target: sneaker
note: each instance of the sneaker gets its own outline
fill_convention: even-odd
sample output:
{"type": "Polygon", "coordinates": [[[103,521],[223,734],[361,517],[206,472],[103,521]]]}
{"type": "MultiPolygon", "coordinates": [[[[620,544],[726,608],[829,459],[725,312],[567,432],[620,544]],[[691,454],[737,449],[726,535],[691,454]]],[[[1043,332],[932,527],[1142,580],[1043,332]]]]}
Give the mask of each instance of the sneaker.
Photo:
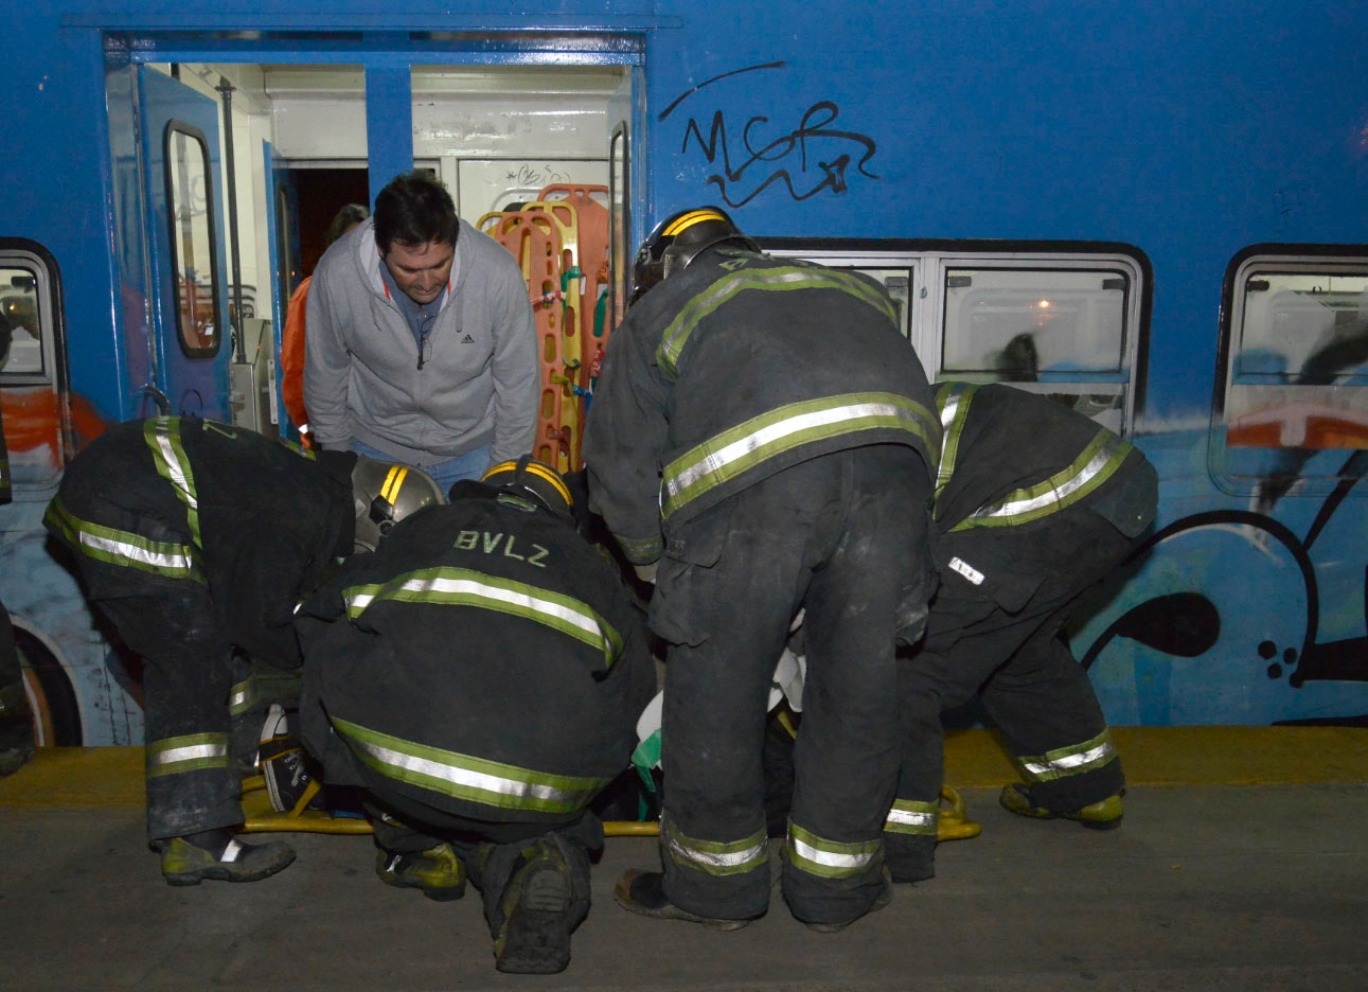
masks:
{"type": "Polygon", "coordinates": [[[1034,805],[1031,799],[1028,787],[1020,783],[1014,783],[1005,787],[1000,796],[1000,804],[1012,813],[1032,818],[1051,819],[1061,818],[1075,821],[1090,829],[1103,830],[1115,829],[1121,825],[1124,811],[1121,794],[1112,795],[1100,801],[1071,812],[1062,813],[1034,805]]]}
{"type": "Polygon", "coordinates": [[[428,898],[437,901],[456,901],[464,896],[466,880],[465,868],[449,844],[443,843],[421,853],[400,853],[379,850],[376,865],[376,873],[385,884],[400,888],[417,888],[428,898]]]}
{"type": "Polygon", "coordinates": [[[570,960],[571,910],[573,887],[571,871],[558,847],[553,843],[542,840],[524,854],[525,863],[511,878],[501,900],[504,919],[494,945],[497,970],[508,973],[550,974],[565,970],[570,960]]]}
{"type": "Polygon", "coordinates": [[[616,902],[629,911],[651,918],[681,920],[699,923],[710,929],[721,931],[734,931],[746,927],[751,921],[747,919],[724,919],[699,916],[670,903],[663,890],[663,872],[652,872],[632,868],[624,874],[615,887],[614,896],[616,902]]]}
{"type": "Polygon", "coordinates": [[[289,734],[261,742],[258,759],[272,808],[278,812],[297,814],[305,808],[322,808],[321,784],[316,784],[309,770],[307,757],[299,740],[289,734]]]}
{"type": "Polygon", "coordinates": [[[167,884],[174,886],[198,885],[202,880],[220,880],[234,882],[247,882],[261,880],[282,870],[295,860],[295,852],[288,844],[278,841],[257,845],[247,845],[232,837],[220,854],[197,846],[178,836],[163,844],[161,855],[161,869],[167,884]]]}

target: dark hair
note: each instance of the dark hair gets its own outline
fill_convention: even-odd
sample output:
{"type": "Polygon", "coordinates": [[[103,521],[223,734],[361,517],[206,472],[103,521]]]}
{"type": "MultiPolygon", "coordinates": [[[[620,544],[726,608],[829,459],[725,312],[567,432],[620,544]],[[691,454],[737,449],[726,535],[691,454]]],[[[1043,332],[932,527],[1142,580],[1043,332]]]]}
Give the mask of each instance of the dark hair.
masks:
{"type": "Polygon", "coordinates": [[[393,241],[408,245],[421,245],[431,242],[439,242],[455,246],[458,234],[459,222],[452,199],[446,190],[438,181],[423,173],[411,172],[394,177],[377,195],[374,216],[375,241],[383,254],[388,252],[393,241]]]}
{"type": "Polygon", "coordinates": [[[350,203],[343,206],[334,217],[327,229],[324,246],[325,250],[345,234],[354,225],[366,220],[370,215],[369,210],[362,204],[350,203]]]}

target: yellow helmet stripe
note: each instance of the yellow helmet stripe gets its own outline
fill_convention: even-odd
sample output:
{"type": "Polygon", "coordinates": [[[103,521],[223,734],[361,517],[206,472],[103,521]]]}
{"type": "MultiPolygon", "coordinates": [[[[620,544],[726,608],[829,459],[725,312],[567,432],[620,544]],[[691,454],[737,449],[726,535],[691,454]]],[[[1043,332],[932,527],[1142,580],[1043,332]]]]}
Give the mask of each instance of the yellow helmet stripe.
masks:
{"type": "Polygon", "coordinates": [[[392,465],[381,488],[380,494],[388,503],[395,504],[398,494],[409,471],[406,466],[398,465],[392,465]]]}
{"type": "Polygon", "coordinates": [[[560,477],[537,462],[530,462],[526,467],[528,471],[542,478],[553,486],[568,506],[573,505],[573,499],[569,490],[560,477]]]}
{"type": "Polygon", "coordinates": [[[705,208],[691,211],[678,218],[662,231],[662,236],[675,236],[697,223],[709,220],[726,220],[725,216],[718,210],[711,208],[705,208]]]}

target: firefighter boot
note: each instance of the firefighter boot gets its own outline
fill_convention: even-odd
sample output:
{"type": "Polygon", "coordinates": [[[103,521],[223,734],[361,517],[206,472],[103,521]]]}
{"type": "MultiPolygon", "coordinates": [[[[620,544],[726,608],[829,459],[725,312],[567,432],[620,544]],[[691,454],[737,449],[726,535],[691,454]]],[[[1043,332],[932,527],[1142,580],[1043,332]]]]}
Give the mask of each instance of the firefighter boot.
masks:
{"type": "Polygon", "coordinates": [[[710,929],[721,931],[734,931],[745,927],[750,923],[750,919],[727,919],[704,917],[685,910],[671,903],[663,890],[664,873],[631,868],[621,878],[615,887],[614,898],[625,909],[650,918],[680,920],[699,923],[710,929]]]}
{"type": "Polygon", "coordinates": [[[377,856],[376,873],[385,884],[400,888],[415,888],[421,890],[425,897],[437,901],[456,901],[464,895],[466,880],[465,868],[450,845],[443,843],[426,851],[418,853],[403,853],[380,850],[377,856]]]}
{"type": "Polygon", "coordinates": [[[1014,783],[1005,787],[1000,796],[1000,804],[1009,811],[1022,816],[1045,819],[1061,818],[1075,821],[1090,829],[1105,830],[1115,829],[1121,825],[1124,811],[1121,794],[1116,794],[1069,812],[1059,812],[1034,804],[1028,787],[1020,783],[1014,783]]]}
{"type": "Polygon", "coordinates": [[[212,830],[187,837],[177,837],[164,842],[161,851],[161,869],[167,884],[175,886],[199,885],[202,880],[221,880],[233,882],[249,882],[264,879],[287,867],[295,858],[295,852],[288,844],[278,841],[257,845],[243,844],[227,830],[212,830]]]}
{"type": "Polygon", "coordinates": [[[25,764],[35,751],[33,718],[22,681],[17,681],[0,687],[0,778],[12,774],[25,764]]]}
{"type": "Polygon", "coordinates": [[[502,894],[499,905],[502,921],[495,938],[496,969],[508,973],[553,974],[564,970],[570,959],[572,931],[576,922],[573,918],[574,877],[562,851],[553,841],[541,837],[523,852],[521,866],[513,874],[502,894]]]}

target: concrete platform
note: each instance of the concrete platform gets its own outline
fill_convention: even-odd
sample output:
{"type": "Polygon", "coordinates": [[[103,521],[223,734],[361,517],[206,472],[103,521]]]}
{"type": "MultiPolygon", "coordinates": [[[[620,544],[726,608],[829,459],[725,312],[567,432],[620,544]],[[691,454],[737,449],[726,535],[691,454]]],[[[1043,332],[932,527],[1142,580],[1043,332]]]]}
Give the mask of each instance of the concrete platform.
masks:
{"type": "MultiPolygon", "coordinates": [[[[964,788],[969,813],[984,826],[980,838],[940,845],[936,880],[897,888],[893,904],[838,935],[816,935],[791,918],[777,894],[768,916],[738,933],[716,933],[692,924],[639,919],[612,903],[612,885],[625,868],[655,864],[655,842],[650,838],[613,837],[595,874],[592,915],[575,935],[573,962],[556,977],[497,974],[477,899],[442,905],[383,885],[373,875],[373,849],[369,837],[294,834],[299,860],[279,876],[251,885],[206,884],[185,890],[166,887],[143,840],[142,810],[136,803],[18,803],[0,796],[0,990],[118,989],[448,990],[521,988],[821,992],[872,990],[1112,992],[1116,990],[1362,992],[1368,988],[1368,783],[1342,755],[1368,740],[1363,730],[1345,732],[1337,758],[1301,751],[1303,765],[1341,769],[1307,784],[1133,784],[1122,829],[1099,834],[1065,822],[1022,821],[997,807],[995,785],[964,788]]],[[[1306,738],[1274,735],[1268,754],[1279,754],[1306,738]]],[[[32,785],[45,761],[20,773],[32,785]]]]}

